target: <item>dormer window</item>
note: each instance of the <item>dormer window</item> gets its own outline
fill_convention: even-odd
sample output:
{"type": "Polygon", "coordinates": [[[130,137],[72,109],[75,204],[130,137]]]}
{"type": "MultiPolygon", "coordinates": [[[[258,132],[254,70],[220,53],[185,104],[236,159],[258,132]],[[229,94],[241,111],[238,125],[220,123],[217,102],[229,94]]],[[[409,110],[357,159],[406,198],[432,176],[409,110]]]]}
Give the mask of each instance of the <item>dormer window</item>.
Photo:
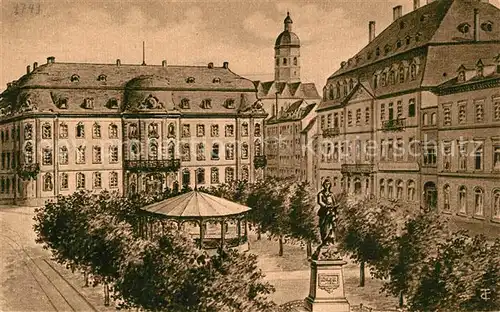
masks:
{"type": "Polygon", "coordinates": [[[70,79],[72,83],[73,82],[78,82],[80,78],[80,76],[76,74],[73,74],[70,79]]]}
{"type": "Polygon", "coordinates": [[[97,79],[99,81],[106,81],[107,77],[106,75],[102,74],[100,74],[97,79]]]}
{"type": "Polygon", "coordinates": [[[400,41],[398,38],[396,45],[397,48],[400,48],[402,45],[401,39],[400,41]]]}
{"type": "Polygon", "coordinates": [[[399,81],[400,83],[404,83],[405,79],[405,70],[403,66],[400,66],[399,71],[399,81]]]}
{"type": "Polygon", "coordinates": [[[478,65],[476,69],[476,76],[479,77],[483,77],[484,75],[484,67],[482,65],[478,65]]]}
{"type": "Polygon", "coordinates": [[[389,73],[389,83],[391,84],[395,84],[395,73],[392,69],[389,73]]]}
{"type": "Polygon", "coordinates": [[[465,71],[461,70],[463,71],[459,71],[457,80],[459,81],[457,82],[465,82],[466,78],[465,71]]]}
{"type": "Polygon", "coordinates": [[[112,98],[108,100],[107,107],[110,108],[118,108],[118,100],[116,98],[112,98]]]}
{"type": "Polygon", "coordinates": [[[483,31],[491,32],[493,29],[493,23],[490,21],[488,21],[481,24],[481,29],[485,30],[483,31]]]}
{"type": "Polygon", "coordinates": [[[412,37],[408,36],[404,39],[406,40],[406,45],[409,45],[411,42],[411,38],[412,37]]]}
{"type": "Polygon", "coordinates": [[[419,42],[422,35],[421,33],[417,33],[415,37],[415,41],[418,42],[419,42]]]}
{"type": "Polygon", "coordinates": [[[415,64],[411,64],[410,69],[410,78],[411,80],[415,80],[417,75],[417,65],[415,64]]]}
{"type": "Polygon", "coordinates": [[[367,58],[369,61],[372,57],[372,53],[373,55],[372,51],[369,51],[367,54],[367,58]]]}
{"type": "Polygon", "coordinates": [[[391,51],[391,47],[388,43],[387,45],[385,45],[384,49],[384,53],[387,54],[391,51]]]}
{"type": "Polygon", "coordinates": [[[181,100],[180,107],[183,109],[189,109],[190,107],[190,100],[186,98],[184,98],[181,100]]]}
{"type": "Polygon", "coordinates": [[[380,48],[378,47],[377,46],[376,51],[375,53],[376,57],[380,56],[380,48]]]}
{"type": "Polygon", "coordinates": [[[193,77],[188,77],[186,80],[187,83],[194,83],[195,82],[195,78],[193,77]]]}
{"type": "Polygon", "coordinates": [[[66,98],[62,98],[60,99],[59,100],[59,108],[62,109],[67,109],[68,99],[66,98]]]}
{"type": "Polygon", "coordinates": [[[400,29],[404,29],[405,27],[405,22],[403,21],[401,21],[399,25],[400,27],[400,29]]]}
{"type": "Polygon", "coordinates": [[[224,103],[224,106],[229,109],[235,108],[234,107],[234,103],[235,103],[234,99],[226,99],[224,103]]]}
{"type": "Polygon", "coordinates": [[[381,78],[381,84],[384,88],[386,85],[387,75],[386,73],[382,73],[381,78]]]}
{"type": "Polygon", "coordinates": [[[211,102],[213,101],[210,99],[203,99],[201,103],[201,107],[205,109],[209,109],[212,108],[211,102]]]}
{"type": "Polygon", "coordinates": [[[469,33],[471,27],[470,24],[466,23],[461,23],[457,28],[459,32],[463,33],[461,34],[465,34],[469,33]]]}
{"type": "Polygon", "coordinates": [[[221,78],[217,77],[213,79],[213,83],[221,83],[221,78]]]}
{"type": "Polygon", "coordinates": [[[374,75],[373,78],[373,86],[375,90],[378,86],[378,75],[374,75]]]}
{"type": "Polygon", "coordinates": [[[84,100],[83,107],[86,109],[92,109],[94,106],[94,99],[92,98],[85,98],[84,100]]]}

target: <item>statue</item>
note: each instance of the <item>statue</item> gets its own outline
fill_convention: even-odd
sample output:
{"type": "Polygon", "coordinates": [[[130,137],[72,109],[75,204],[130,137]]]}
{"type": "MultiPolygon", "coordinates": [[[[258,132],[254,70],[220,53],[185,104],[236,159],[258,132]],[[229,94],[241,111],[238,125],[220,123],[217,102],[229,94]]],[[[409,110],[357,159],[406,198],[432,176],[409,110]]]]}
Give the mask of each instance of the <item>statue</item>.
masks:
{"type": "Polygon", "coordinates": [[[336,221],[338,216],[338,204],[331,190],[331,181],[326,178],[322,185],[322,189],[317,196],[317,202],[320,207],[318,211],[320,235],[321,237],[321,243],[318,247],[313,255],[313,259],[319,260],[321,250],[326,246],[326,252],[322,255],[327,258],[336,257],[335,242],[336,221]]]}

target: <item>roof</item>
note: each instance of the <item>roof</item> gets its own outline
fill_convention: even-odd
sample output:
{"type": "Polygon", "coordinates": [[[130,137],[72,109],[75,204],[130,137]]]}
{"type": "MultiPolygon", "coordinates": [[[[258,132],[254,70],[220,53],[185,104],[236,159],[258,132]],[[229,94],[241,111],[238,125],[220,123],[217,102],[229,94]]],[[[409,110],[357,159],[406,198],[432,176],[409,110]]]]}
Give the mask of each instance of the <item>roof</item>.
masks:
{"type": "Polygon", "coordinates": [[[300,40],[298,36],[293,32],[286,30],[285,29],[277,38],[275,44],[276,47],[289,46],[300,46],[300,40]]]}
{"type": "Polygon", "coordinates": [[[282,115],[277,118],[274,116],[266,122],[269,124],[301,120],[307,116],[308,116],[310,112],[314,110],[318,103],[308,103],[302,99],[291,104],[288,108],[282,115]]]}
{"type": "Polygon", "coordinates": [[[176,219],[192,219],[215,218],[220,218],[242,214],[251,210],[249,207],[218,197],[201,192],[196,191],[193,191],[155,203],[151,204],[141,209],[151,213],[163,215],[163,216],[176,219]]]}
{"type": "Polygon", "coordinates": [[[256,86],[257,90],[257,94],[258,98],[263,99],[275,98],[277,93],[279,98],[304,99],[319,99],[321,98],[314,83],[310,83],[296,82],[291,83],[272,81],[263,82],[259,81],[254,81],[254,85],[256,86]]]}
{"type": "Polygon", "coordinates": [[[302,133],[306,133],[310,131],[313,127],[317,119],[317,117],[313,117],[315,118],[312,118],[308,124],[302,131],[302,133]]]}

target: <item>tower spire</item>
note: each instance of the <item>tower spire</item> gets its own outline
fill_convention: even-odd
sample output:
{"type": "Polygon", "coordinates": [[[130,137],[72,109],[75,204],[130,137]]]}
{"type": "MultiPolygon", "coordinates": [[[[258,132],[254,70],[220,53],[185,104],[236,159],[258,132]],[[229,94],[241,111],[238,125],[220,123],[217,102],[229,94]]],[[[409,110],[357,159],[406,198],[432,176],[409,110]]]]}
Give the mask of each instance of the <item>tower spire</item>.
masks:
{"type": "Polygon", "coordinates": [[[287,31],[291,32],[292,30],[292,26],[293,22],[290,16],[290,12],[287,9],[287,15],[284,21],[284,30],[287,31]]]}

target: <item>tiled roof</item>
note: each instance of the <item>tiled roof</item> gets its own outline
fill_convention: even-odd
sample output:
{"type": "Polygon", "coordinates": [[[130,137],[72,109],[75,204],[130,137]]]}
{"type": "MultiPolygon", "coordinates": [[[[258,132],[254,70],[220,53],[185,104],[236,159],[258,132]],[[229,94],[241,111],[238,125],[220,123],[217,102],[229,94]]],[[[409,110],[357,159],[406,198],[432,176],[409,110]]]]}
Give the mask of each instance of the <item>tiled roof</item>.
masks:
{"type": "Polygon", "coordinates": [[[282,115],[277,118],[274,116],[266,122],[269,124],[301,120],[308,115],[311,111],[315,109],[317,105],[316,103],[308,103],[302,99],[291,104],[289,108],[282,115]]]}
{"type": "Polygon", "coordinates": [[[269,98],[275,98],[277,91],[279,97],[284,98],[309,99],[319,99],[320,97],[318,92],[314,83],[304,83],[300,82],[290,83],[271,81],[266,82],[256,81],[254,83],[256,86],[258,93],[258,97],[262,99],[269,98]],[[285,89],[287,93],[285,95],[285,89]]]}

